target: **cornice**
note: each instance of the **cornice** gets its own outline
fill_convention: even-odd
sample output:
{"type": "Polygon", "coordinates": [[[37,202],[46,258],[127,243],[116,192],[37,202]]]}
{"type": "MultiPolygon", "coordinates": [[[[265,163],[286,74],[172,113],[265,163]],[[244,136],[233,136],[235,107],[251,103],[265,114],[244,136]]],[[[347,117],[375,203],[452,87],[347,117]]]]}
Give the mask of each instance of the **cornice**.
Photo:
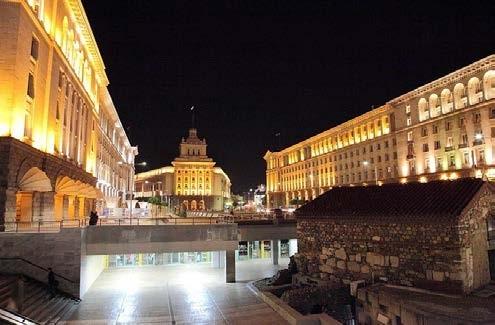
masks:
{"type": "Polygon", "coordinates": [[[388,104],[393,105],[397,105],[403,103],[408,100],[415,97],[431,91],[438,88],[446,86],[458,80],[477,72],[489,69],[495,67],[495,55],[490,55],[471,64],[457,70],[431,82],[417,88],[409,92],[387,102],[388,104]]]}
{"type": "Polygon", "coordinates": [[[72,17],[77,24],[78,32],[82,39],[82,41],[85,46],[98,79],[99,84],[106,87],[109,83],[107,76],[105,72],[105,67],[93,33],[81,1],[82,0],[64,0],[70,11],[73,16],[72,17]]]}

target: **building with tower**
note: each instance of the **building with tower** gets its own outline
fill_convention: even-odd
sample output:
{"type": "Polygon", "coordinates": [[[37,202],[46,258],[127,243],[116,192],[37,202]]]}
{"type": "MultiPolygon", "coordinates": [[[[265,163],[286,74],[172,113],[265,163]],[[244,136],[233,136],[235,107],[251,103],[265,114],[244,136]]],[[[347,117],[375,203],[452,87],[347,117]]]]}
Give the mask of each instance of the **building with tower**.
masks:
{"type": "Polygon", "coordinates": [[[199,139],[196,128],[190,128],[188,138],[182,138],[179,147],[179,156],[172,161],[172,166],[167,166],[141,173],[136,174],[135,181],[135,198],[159,197],[177,210],[186,211],[222,211],[230,197],[231,182],[227,175],[216,163],[213,159],[207,156],[207,144],[205,139],[199,139]]]}

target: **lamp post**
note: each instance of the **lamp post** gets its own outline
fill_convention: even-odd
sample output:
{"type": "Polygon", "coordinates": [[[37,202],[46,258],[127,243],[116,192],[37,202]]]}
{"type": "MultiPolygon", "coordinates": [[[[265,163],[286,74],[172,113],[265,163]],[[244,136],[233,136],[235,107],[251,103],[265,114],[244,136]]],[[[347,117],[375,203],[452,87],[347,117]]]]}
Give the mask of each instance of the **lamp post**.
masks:
{"type": "MultiPolygon", "coordinates": [[[[377,170],[376,164],[374,167],[375,183],[375,185],[378,185],[377,170]]],[[[363,161],[363,167],[364,165],[366,169],[368,167],[370,163],[367,161],[363,161]]]]}

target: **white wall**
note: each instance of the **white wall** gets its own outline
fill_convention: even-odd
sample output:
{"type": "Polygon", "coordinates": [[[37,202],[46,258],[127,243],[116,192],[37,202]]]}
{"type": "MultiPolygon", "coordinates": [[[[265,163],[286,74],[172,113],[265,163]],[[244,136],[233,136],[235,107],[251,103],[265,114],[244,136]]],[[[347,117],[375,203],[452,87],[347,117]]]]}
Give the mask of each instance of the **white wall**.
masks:
{"type": "Polygon", "coordinates": [[[80,297],[82,298],[89,289],[94,282],[105,268],[105,255],[86,255],[81,257],[81,262],[80,285],[80,297]]]}

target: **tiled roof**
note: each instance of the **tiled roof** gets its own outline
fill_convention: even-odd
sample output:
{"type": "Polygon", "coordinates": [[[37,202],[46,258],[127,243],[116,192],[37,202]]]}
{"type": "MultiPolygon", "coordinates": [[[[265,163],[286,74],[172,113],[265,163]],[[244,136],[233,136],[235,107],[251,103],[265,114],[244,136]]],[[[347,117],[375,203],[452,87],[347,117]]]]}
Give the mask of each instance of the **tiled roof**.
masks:
{"type": "Polygon", "coordinates": [[[443,220],[455,220],[486,182],[473,178],[465,178],[453,181],[434,181],[426,183],[388,184],[382,186],[350,187],[339,187],[330,190],[295,211],[298,218],[321,218],[355,220],[369,220],[372,216],[374,221],[382,220],[388,222],[410,219],[418,221],[428,221],[437,222],[443,220]]]}

